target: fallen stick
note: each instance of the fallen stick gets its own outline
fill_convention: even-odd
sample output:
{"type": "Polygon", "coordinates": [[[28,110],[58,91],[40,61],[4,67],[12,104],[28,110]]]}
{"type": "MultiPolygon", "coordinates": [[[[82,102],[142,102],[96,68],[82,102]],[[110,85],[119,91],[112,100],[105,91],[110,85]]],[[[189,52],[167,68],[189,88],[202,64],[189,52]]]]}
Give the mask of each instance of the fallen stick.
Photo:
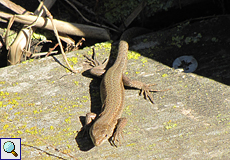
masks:
{"type": "MultiPolygon", "coordinates": [[[[32,27],[27,28],[27,26],[24,26],[18,34],[11,46],[9,48],[8,52],[7,61],[8,65],[14,65],[18,63],[20,63],[21,57],[23,55],[24,49],[27,45],[28,46],[30,39],[30,37],[35,29],[35,28],[31,26],[32,27]]],[[[49,8],[51,8],[53,4],[54,4],[56,0],[44,0],[44,4],[49,8]]],[[[37,15],[41,13],[39,12],[43,12],[41,15],[45,15],[46,14],[41,10],[40,9],[40,5],[37,10],[33,13],[37,15]]],[[[11,15],[12,16],[8,18],[11,20],[14,20],[16,16],[15,15],[11,15]]],[[[10,15],[11,14],[2,14],[0,13],[1,16],[8,15],[10,15]]],[[[37,17],[33,22],[29,24],[30,26],[34,22],[36,22],[37,17]]],[[[9,24],[8,29],[9,29],[11,24],[9,24]]],[[[7,34],[6,37],[8,36],[7,34]]]]}
{"type": "MultiPolygon", "coordinates": [[[[109,34],[107,30],[99,27],[95,27],[93,26],[80,24],[74,23],[65,22],[60,20],[54,19],[53,20],[54,24],[56,27],[58,32],[64,33],[70,35],[80,36],[88,38],[92,38],[106,40],[110,40],[110,38],[109,34]]],[[[32,25],[35,27],[44,28],[44,29],[53,30],[52,24],[49,18],[40,17],[37,19],[37,16],[31,15],[16,15],[15,17],[15,21],[21,23],[28,25],[29,25],[37,20],[38,21],[32,25]]],[[[14,15],[6,13],[5,13],[0,11],[0,17],[7,19],[9,19],[14,15]]]]}

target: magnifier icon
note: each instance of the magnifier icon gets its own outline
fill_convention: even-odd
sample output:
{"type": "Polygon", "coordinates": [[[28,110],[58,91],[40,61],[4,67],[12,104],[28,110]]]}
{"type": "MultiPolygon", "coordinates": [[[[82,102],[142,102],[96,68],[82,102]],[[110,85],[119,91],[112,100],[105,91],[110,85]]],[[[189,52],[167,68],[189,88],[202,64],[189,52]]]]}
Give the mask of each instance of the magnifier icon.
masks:
{"type": "Polygon", "coordinates": [[[12,153],[16,158],[18,155],[14,150],[15,150],[15,146],[13,142],[9,141],[8,141],[4,143],[3,147],[4,151],[8,153],[12,153]]]}

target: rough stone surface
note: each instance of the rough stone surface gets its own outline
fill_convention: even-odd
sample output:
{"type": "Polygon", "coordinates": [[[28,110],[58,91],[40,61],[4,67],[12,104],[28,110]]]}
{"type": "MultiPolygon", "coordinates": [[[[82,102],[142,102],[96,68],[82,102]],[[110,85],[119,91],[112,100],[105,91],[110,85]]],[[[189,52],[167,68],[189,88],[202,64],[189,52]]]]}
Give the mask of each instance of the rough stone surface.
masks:
{"type": "MultiPolygon", "coordinates": [[[[139,50],[140,56],[135,52],[129,52],[129,59],[126,73],[130,78],[142,81],[150,84],[155,83],[154,89],[171,89],[167,91],[153,93],[155,105],[139,96],[139,90],[127,89],[125,98],[126,102],[123,117],[127,117],[128,123],[124,130],[124,140],[118,148],[112,147],[108,142],[98,147],[93,147],[92,143],[89,138],[80,132],[85,114],[91,111],[99,113],[101,104],[99,94],[100,79],[91,77],[86,71],[87,66],[82,55],[87,54],[91,55],[92,49],[88,48],[67,54],[70,62],[79,73],[72,75],[59,63],[64,64],[61,55],[32,61],[0,69],[0,137],[20,137],[22,141],[22,159],[75,159],[114,159],[228,159],[230,155],[230,89],[226,81],[214,78],[219,70],[212,70],[211,78],[202,76],[202,67],[208,66],[202,58],[191,53],[202,52],[202,48],[197,48],[193,46],[207,46],[211,43],[217,46],[224,45],[215,49],[226,56],[222,59],[229,59],[229,42],[224,37],[218,37],[222,32],[212,36],[202,32],[212,27],[209,19],[201,28],[190,25],[181,27],[188,33],[181,39],[174,40],[173,36],[183,34],[178,27],[161,32],[165,34],[153,33],[135,40],[134,45],[145,42],[151,45],[158,44],[157,46],[139,50]],[[187,55],[194,55],[199,65],[196,73],[184,73],[165,65],[183,54],[182,53],[187,47],[187,55]],[[200,32],[202,36],[197,43],[190,42],[189,45],[185,43],[186,36],[195,32],[194,30],[185,30],[186,26],[196,29],[196,35],[200,32]],[[168,55],[164,59],[156,61],[162,54],[166,55],[166,51],[168,55]],[[152,59],[149,53],[154,54],[152,59]],[[168,53],[178,52],[173,54],[168,53]]],[[[109,43],[97,44],[95,50],[98,54],[98,58],[101,62],[105,58],[109,57],[110,51],[109,43]]],[[[230,67],[224,61],[217,66],[224,69],[219,75],[227,80],[229,74],[224,71],[230,67]]],[[[215,57],[213,52],[210,57],[215,57]]],[[[218,60],[219,54],[215,54],[218,60]]]]}

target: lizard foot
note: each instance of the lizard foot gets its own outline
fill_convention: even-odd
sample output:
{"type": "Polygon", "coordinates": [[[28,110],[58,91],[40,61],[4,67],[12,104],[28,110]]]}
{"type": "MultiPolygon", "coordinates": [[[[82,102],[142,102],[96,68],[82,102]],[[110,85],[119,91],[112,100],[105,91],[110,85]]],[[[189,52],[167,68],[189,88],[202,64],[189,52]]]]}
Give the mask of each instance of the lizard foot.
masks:
{"type": "Polygon", "coordinates": [[[92,126],[92,122],[96,117],[97,115],[94,113],[87,113],[86,115],[85,124],[82,128],[81,131],[83,132],[83,136],[84,138],[85,134],[88,134],[91,126],[92,126]]]}
{"type": "Polygon", "coordinates": [[[91,67],[89,70],[92,75],[99,77],[101,77],[105,72],[106,71],[105,68],[108,62],[108,59],[106,59],[101,63],[97,60],[95,52],[93,52],[92,58],[91,58],[86,55],[83,56],[87,58],[86,62],[89,63],[89,64],[91,67]]]}
{"type": "Polygon", "coordinates": [[[86,58],[87,58],[87,61],[85,61],[91,65],[89,66],[95,67],[100,66],[104,66],[100,68],[105,68],[106,64],[107,66],[108,59],[106,58],[101,64],[97,59],[96,54],[94,50],[93,49],[93,53],[92,58],[86,55],[82,55],[86,58]]]}
{"type": "Polygon", "coordinates": [[[154,90],[149,88],[150,86],[157,85],[155,84],[144,84],[141,89],[140,94],[141,96],[143,94],[145,99],[149,99],[151,103],[153,103],[154,105],[153,97],[151,93],[149,92],[153,92],[166,91],[170,89],[162,90],[154,90]]]}
{"type": "Polygon", "coordinates": [[[116,129],[114,132],[113,136],[109,139],[110,144],[113,146],[117,147],[116,143],[118,142],[120,146],[121,144],[121,140],[120,142],[121,136],[125,141],[123,134],[123,129],[125,126],[127,122],[127,119],[125,118],[121,118],[119,119],[118,120],[118,121],[116,129]]]}

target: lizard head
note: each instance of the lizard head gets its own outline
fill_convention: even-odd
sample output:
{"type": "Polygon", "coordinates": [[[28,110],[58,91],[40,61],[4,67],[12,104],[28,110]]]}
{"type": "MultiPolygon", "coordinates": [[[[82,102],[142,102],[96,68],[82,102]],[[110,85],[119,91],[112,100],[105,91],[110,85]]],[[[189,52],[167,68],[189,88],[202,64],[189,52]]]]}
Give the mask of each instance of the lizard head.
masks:
{"type": "Polygon", "coordinates": [[[91,127],[89,132],[90,134],[91,139],[95,146],[99,146],[100,145],[110,138],[113,134],[113,129],[110,125],[106,124],[103,124],[97,125],[96,121],[91,127]]]}

